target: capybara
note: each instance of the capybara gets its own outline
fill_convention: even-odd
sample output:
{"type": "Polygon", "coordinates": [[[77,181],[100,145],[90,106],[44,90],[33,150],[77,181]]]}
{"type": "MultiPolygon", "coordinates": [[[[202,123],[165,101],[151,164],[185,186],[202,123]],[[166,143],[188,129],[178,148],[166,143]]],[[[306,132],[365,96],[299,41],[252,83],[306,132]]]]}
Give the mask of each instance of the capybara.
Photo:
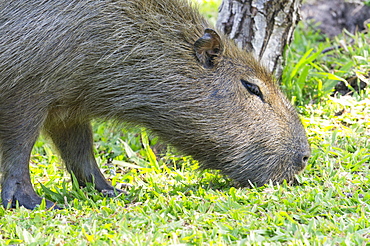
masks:
{"type": "MultiPolygon", "coordinates": [[[[31,150],[41,130],[50,137],[64,162],[68,171],[74,174],[81,187],[92,181],[98,190],[112,196],[117,192],[105,179],[94,160],[92,129],[89,121],[95,118],[126,122],[131,124],[144,126],[169,144],[200,162],[203,168],[219,169],[242,186],[253,184],[258,186],[270,182],[293,181],[295,175],[305,167],[310,151],[305,132],[297,113],[285,97],[272,77],[251,55],[241,50],[230,40],[213,30],[194,6],[186,0],[60,0],[38,1],[13,0],[0,2],[0,133],[2,185],[2,202],[5,207],[23,206],[32,209],[42,201],[35,192],[30,180],[29,163],[31,150]]],[[[50,201],[46,201],[47,208],[55,205],[50,201]]]]}

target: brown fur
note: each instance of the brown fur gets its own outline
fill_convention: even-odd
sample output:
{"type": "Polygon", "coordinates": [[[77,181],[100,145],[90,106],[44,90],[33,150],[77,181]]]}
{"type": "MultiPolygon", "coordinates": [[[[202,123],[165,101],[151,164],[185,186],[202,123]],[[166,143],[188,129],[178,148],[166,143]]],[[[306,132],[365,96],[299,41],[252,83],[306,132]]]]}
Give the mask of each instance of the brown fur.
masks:
{"type": "MultiPolygon", "coordinates": [[[[89,121],[94,118],[112,119],[145,126],[178,149],[200,161],[205,168],[219,169],[243,185],[251,183],[261,185],[269,181],[279,182],[285,179],[292,182],[294,175],[304,168],[309,154],[309,149],[304,130],[297,114],[281,92],[269,73],[250,55],[238,49],[233,42],[210,30],[208,35],[204,32],[208,25],[195,8],[191,7],[186,0],[116,0],[104,1],[92,0],[32,1],[14,0],[0,3],[0,134],[2,185],[2,201],[5,206],[14,206],[16,201],[27,208],[34,208],[41,200],[34,192],[30,180],[28,166],[30,152],[39,132],[43,129],[52,139],[66,164],[68,171],[73,172],[81,185],[94,180],[97,189],[101,191],[114,191],[100,172],[94,159],[92,148],[92,134],[89,121]],[[247,90],[240,80],[254,84],[260,89],[263,99],[247,90]]],[[[53,206],[48,200],[47,205],[53,206]]]]}

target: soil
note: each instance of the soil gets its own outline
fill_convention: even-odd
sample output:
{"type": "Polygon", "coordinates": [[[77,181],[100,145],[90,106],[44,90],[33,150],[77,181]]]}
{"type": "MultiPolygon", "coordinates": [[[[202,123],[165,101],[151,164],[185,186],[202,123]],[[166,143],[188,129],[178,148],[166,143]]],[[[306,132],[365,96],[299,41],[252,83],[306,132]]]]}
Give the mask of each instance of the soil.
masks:
{"type": "Polygon", "coordinates": [[[351,2],[346,1],[342,0],[319,0],[309,3],[303,4],[301,8],[301,16],[303,21],[319,24],[314,26],[322,32],[331,38],[341,33],[345,29],[353,34],[357,31],[362,31],[366,29],[366,24],[370,22],[370,6],[364,5],[361,1],[351,2]]]}

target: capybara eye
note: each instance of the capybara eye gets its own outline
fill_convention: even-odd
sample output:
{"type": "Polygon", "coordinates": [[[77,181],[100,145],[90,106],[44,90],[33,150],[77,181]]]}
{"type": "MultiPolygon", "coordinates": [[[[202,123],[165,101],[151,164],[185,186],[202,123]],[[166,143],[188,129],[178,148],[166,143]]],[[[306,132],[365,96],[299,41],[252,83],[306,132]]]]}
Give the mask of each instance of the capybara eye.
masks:
{"type": "Polygon", "coordinates": [[[245,86],[249,93],[253,94],[261,98],[262,101],[263,99],[263,95],[258,85],[252,83],[244,80],[241,80],[242,84],[245,86]]]}

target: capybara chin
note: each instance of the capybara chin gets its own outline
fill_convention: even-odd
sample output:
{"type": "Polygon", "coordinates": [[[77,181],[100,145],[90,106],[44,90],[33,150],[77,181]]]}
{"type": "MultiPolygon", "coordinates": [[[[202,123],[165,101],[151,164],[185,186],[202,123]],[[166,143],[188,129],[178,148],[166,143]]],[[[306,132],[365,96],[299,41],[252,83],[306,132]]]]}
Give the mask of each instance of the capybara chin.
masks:
{"type": "MultiPolygon", "coordinates": [[[[83,186],[88,182],[94,182],[96,189],[112,196],[117,192],[104,178],[97,165],[93,153],[93,141],[90,120],[95,118],[110,119],[145,126],[162,139],[187,155],[192,155],[205,168],[218,169],[242,185],[262,185],[268,182],[293,181],[295,175],[305,167],[310,151],[304,129],[295,110],[287,100],[269,73],[249,54],[237,48],[233,42],[213,30],[190,3],[184,0],[65,0],[35,1],[13,0],[0,2],[0,132],[2,203],[6,207],[18,205],[32,209],[41,202],[41,198],[37,196],[30,181],[29,164],[31,150],[41,130],[50,137],[64,161],[68,171],[76,176],[79,185],[83,186]]],[[[53,206],[53,202],[47,201],[47,207],[53,206]]]]}

